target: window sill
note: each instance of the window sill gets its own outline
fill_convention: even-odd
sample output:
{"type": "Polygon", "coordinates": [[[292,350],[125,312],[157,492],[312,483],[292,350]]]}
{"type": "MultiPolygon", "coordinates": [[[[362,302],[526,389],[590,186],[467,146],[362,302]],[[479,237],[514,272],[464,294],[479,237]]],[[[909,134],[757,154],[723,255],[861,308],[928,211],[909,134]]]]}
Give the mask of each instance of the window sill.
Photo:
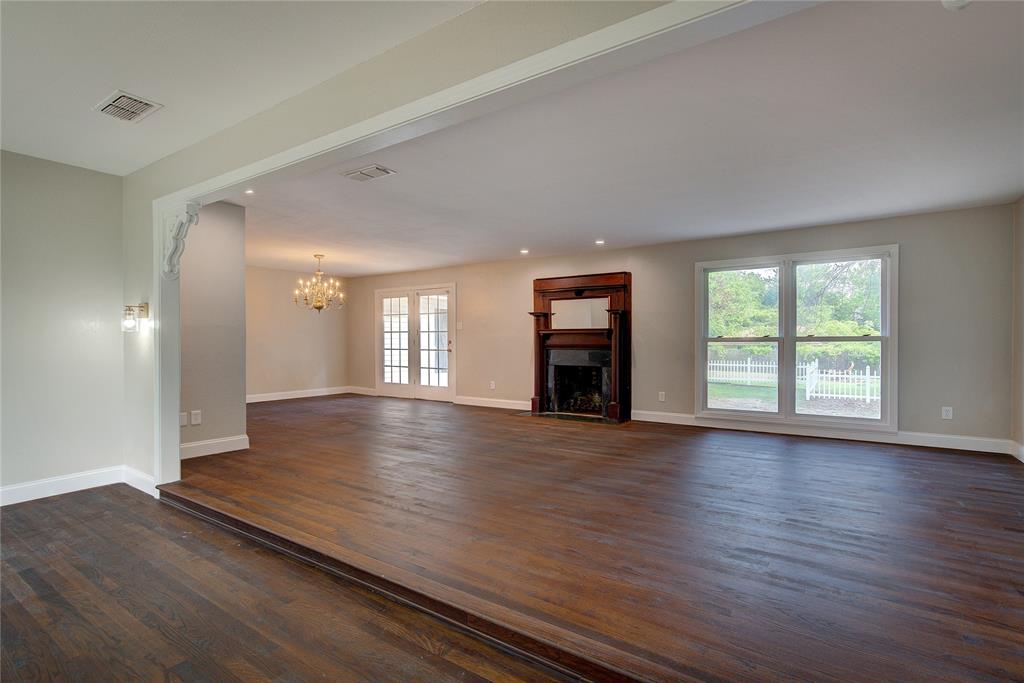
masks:
{"type": "Polygon", "coordinates": [[[883,433],[895,433],[899,430],[895,424],[863,418],[824,418],[817,416],[789,416],[777,414],[759,414],[752,412],[701,410],[694,415],[696,423],[711,426],[726,426],[738,423],[768,425],[819,432],[827,432],[841,438],[841,432],[854,433],[862,432],[883,433]]]}

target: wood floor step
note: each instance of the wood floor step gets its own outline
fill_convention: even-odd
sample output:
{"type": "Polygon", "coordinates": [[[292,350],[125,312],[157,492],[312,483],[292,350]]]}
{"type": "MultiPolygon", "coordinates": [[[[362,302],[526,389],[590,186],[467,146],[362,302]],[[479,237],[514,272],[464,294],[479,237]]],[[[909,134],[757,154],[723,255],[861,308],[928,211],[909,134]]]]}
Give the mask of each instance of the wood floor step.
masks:
{"type": "Polygon", "coordinates": [[[539,639],[520,629],[513,628],[481,614],[470,611],[456,603],[437,598],[424,591],[388,578],[386,571],[366,569],[374,563],[367,558],[358,559],[336,547],[332,553],[324,552],[323,544],[313,539],[304,539],[308,545],[295,539],[304,535],[294,530],[274,529],[279,526],[261,519],[257,521],[251,513],[236,509],[231,514],[223,510],[234,506],[205,495],[202,491],[180,482],[158,486],[161,501],[185,512],[244,536],[282,554],[368,588],[401,604],[413,607],[439,618],[488,643],[518,656],[559,672],[571,679],[598,682],[630,682],[651,680],[630,674],[550,642],[539,639]]]}

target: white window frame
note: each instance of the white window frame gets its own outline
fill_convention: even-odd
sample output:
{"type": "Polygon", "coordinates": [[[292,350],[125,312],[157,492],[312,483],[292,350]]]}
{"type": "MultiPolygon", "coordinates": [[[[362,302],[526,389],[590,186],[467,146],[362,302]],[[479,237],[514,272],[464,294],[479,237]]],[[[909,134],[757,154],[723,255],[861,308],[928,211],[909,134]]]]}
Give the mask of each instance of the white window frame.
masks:
{"type": "Polygon", "coordinates": [[[699,420],[754,422],[833,429],[896,432],[898,427],[898,245],[882,246],[715,261],[698,262],[695,267],[696,316],[695,359],[695,417],[699,420]],[[881,400],[880,419],[796,414],[795,382],[796,378],[796,343],[802,341],[879,341],[881,345],[881,400]],[[796,332],[796,300],[795,267],[801,264],[881,258],[881,306],[880,335],[859,337],[797,337],[796,332]],[[768,267],[779,267],[779,331],[777,337],[745,338],[711,338],[707,337],[708,323],[707,272],[768,267]],[[707,346],[708,342],[778,342],[778,413],[708,408],[707,403],[707,346]]]}

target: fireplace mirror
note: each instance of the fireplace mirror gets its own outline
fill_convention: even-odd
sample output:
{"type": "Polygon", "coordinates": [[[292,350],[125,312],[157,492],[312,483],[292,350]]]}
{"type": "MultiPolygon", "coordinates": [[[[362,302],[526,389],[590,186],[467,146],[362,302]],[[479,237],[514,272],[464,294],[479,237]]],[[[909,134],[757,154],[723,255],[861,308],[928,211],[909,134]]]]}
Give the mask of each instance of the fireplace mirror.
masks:
{"type": "Polygon", "coordinates": [[[608,297],[595,298],[556,299],[551,301],[551,328],[556,329],[590,329],[609,328],[608,310],[610,301],[608,297]]]}

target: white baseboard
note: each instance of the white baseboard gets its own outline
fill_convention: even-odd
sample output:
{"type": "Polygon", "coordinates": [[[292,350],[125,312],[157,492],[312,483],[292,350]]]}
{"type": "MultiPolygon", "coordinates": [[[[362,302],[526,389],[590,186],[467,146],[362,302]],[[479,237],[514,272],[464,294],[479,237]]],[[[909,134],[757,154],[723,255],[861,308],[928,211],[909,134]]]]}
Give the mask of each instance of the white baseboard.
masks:
{"type": "Polygon", "coordinates": [[[1012,455],[1016,458],[1022,462],[1024,462],[1024,444],[1013,442],[1013,450],[1012,455]]]}
{"type": "Polygon", "coordinates": [[[159,497],[159,492],[156,488],[155,484],[154,477],[129,466],[125,465],[124,468],[123,482],[135,488],[154,497],[159,497]]]}
{"type": "Polygon", "coordinates": [[[513,400],[466,396],[455,396],[454,403],[462,405],[520,410],[531,410],[531,404],[529,400],[513,400]]]}
{"type": "Polygon", "coordinates": [[[180,444],[180,460],[227,452],[249,449],[249,440],[246,434],[236,436],[227,437],[184,443],[180,444]]]}
{"type": "Polygon", "coordinates": [[[632,410],[632,420],[738,430],[820,437],[954,449],[1016,455],[1020,450],[1016,443],[1008,439],[902,431],[892,432],[857,431],[794,425],[781,425],[761,423],[748,423],[716,420],[700,419],[691,414],[637,410],[632,410]]]}
{"type": "Polygon", "coordinates": [[[246,403],[253,403],[301,398],[324,396],[351,393],[365,395],[377,395],[377,390],[372,388],[351,386],[338,386],[332,387],[256,394],[247,394],[246,403]]]}
{"type": "Polygon", "coordinates": [[[370,387],[352,386],[345,386],[343,393],[349,393],[370,396],[378,396],[379,392],[378,389],[370,387]]]}
{"type": "Polygon", "coordinates": [[[111,484],[124,483],[155,497],[157,493],[153,477],[128,466],[120,465],[63,475],[17,484],[0,487],[0,506],[4,506],[111,484]]]}
{"type": "Polygon", "coordinates": [[[1015,455],[1014,442],[1010,440],[971,436],[899,431],[895,435],[901,444],[986,452],[1015,455]]]}

